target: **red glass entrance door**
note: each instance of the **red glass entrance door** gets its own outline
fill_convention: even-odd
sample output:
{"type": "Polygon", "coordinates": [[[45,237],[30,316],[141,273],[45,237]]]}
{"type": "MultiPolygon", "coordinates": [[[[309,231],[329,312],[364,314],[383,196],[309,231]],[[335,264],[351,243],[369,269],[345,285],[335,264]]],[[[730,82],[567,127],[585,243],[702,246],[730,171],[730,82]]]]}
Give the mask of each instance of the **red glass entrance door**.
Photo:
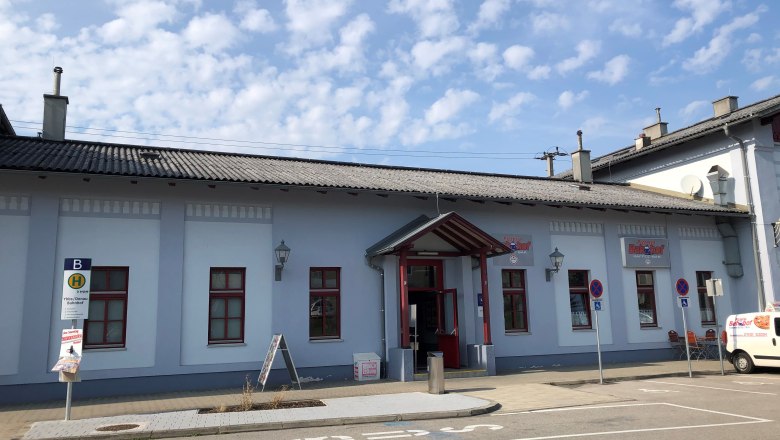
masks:
{"type": "Polygon", "coordinates": [[[447,289],[437,292],[437,315],[438,319],[437,338],[439,350],[443,352],[444,362],[444,368],[460,368],[458,324],[457,293],[456,289],[447,289]]]}

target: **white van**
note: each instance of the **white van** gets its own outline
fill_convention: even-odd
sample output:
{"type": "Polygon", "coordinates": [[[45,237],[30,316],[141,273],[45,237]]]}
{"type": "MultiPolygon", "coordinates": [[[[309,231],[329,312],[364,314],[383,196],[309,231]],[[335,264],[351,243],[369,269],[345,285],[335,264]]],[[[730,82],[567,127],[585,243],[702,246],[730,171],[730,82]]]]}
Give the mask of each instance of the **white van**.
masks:
{"type": "Polygon", "coordinates": [[[770,312],[747,313],[728,316],[725,329],[722,334],[726,347],[727,353],[726,358],[731,362],[738,373],[751,373],[755,366],[764,367],[780,367],[780,312],[774,311],[770,312]]]}

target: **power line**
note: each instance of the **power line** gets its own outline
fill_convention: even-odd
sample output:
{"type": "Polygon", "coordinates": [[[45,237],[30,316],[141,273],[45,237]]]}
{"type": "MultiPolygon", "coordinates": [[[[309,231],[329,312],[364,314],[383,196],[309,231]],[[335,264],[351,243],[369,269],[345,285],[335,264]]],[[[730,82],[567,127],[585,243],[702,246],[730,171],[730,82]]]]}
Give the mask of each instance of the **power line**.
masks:
{"type": "MultiPolygon", "coordinates": [[[[491,159],[532,159],[533,153],[445,151],[421,150],[412,151],[400,149],[363,148],[273,142],[240,140],[179,135],[174,135],[135,131],[75,126],[65,126],[76,130],[65,130],[70,133],[116,138],[155,141],[174,142],[191,144],[241,148],[249,148],[265,150],[281,150],[285,147],[294,147],[293,151],[334,152],[344,154],[350,154],[372,156],[380,155],[398,157],[428,157],[491,159]],[[155,138],[139,136],[127,136],[104,133],[92,133],[77,130],[101,131],[154,136],[155,138]],[[237,144],[250,144],[248,145],[235,145],[237,144]],[[403,153],[401,154],[388,154],[390,153],[403,153]],[[378,153],[370,153],[371,150],[378,153]],[[218,142],[229,142],[228,144],[218,142]],[[274,145],[279,147],[270,147],[274,145]]],[[[11,120],[11,122],[32,125],[21,127],[25,129],[36,130],[40,129],[40,123],[32,121],[11,120]]]]}

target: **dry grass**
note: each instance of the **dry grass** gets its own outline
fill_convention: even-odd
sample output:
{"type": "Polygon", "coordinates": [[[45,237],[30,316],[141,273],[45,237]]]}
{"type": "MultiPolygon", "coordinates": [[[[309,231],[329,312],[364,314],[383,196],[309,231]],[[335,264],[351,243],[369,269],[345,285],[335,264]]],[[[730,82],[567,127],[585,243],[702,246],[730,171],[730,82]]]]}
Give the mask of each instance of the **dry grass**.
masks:
{"type": "Polygon", "coordinates": [[[242,388],[242,392],[239,405],[238,405],[241,411],[248,411],[253,409],[254,404],[253,399],[253,395],[255,388],[250,379],[249,375],[246,375],[244,384],[242,388]]]}
{"type": "Polygon", "coordinates": [[[284,400],[285,395],[289,388],[286,384],[280,388],[278,392],[274,394],[271,400],[268,405],[271,409],[275,409],[279,408],[284,400]]]}

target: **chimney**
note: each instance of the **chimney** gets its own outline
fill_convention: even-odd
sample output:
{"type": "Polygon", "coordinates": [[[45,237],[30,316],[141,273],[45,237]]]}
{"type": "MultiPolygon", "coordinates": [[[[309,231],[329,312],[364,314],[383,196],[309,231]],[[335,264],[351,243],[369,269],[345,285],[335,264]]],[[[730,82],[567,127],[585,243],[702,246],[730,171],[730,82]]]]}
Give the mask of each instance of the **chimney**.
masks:
{"type": "Polygon", "coordinates": [[[45,139],[63,141],[65,136],[65,131],[67,108],[69,102],[67,96],[60,96],[60,90],[61,76],[63,69],[58,66],[53,69],[54,75],[54,87],[53,94],[44,94],[44,103],[43,130],[42,137],[45,139]]]}
{"type": "Polygon", "coordinates": [[[574,180],[584,183],[592,183],[593,181],[590,154],[590,150],[583,150],[582,134],[582,130],[577,130],[578,142],[578,150],[571,154],[572,158],[572,164],[574,180]]]}
{"type": "Polygon", "coordinates": [[[649,137],[645,135],[644,131],[643,133],[638,134],[640,135],[635,139],[635,142],[636,150],[639,150],[650,145],[651,141],[649,137]]]}
{"type": "Polygon", "coordinates": [[[660,112],[661,108],[656,108],[657,118],[657,122],[654,124],[643,129],[644,135],[649,138],[649,141],[659,138],[667,134],[667,123],[661,121],[661,116],[660,112]]]}
{"type": "Polygon", "coordinates": [[[734,96],[727,96],[713,102],[714,112],[714,116],[718,117],[726,115],[738,109],[738,97],[734,96]]]}

